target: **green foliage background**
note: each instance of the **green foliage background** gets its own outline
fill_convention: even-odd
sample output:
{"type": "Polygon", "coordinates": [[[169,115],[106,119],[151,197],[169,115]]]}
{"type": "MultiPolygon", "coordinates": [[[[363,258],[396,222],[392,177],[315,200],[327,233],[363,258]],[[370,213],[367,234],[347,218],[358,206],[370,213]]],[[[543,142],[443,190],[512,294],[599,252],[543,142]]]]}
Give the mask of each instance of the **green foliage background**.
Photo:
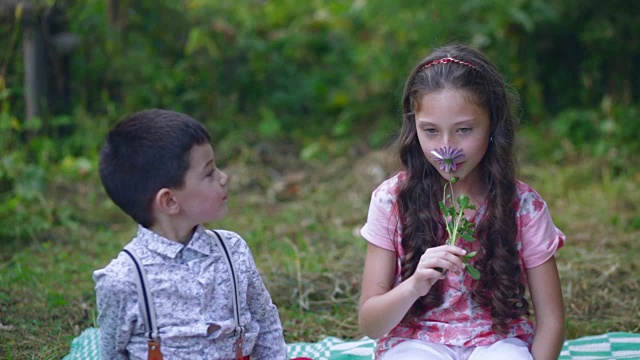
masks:
{"type": "MultiPolygon", "coordinates": [[[[74,101],[66,114],[46,112],[40,119],[25,119],[21,42],[22,24],[16,20],[2,22],[0,69],[0,147],[0,236],[11,238],[37,235],[65,217],[46,203],[45,188],[54,173],[90,171],[105,130],[125,114],[142,108],[161,107],[186,112],[207,123],[218,141],[229,144],[266,139],[293,143],[305,159],[329,157],[357,140],[371,147],[385,146],[399,121],[399,100],[404,78],[414,64],[436,46],[451,42],[467,42],[485,51],[504,72],[508,80],[522,96],[522,124],[539,130],[547,140],[534,145],[532,152],[559,161],[575,153],[593,154],[616,174],[638,165],[640,96],[640,3],[634,1],[466,0],[431,1],[419,6],[413,1],[259,0],[215,1],[196,0],[40,1],[46,7],[54,6],[65,14],[68,30],[82,36],[81,46],[72,54],[69,80],[74,101]]],[[[232,145],[225,150],[230,157],[235,152],[232,145]]]]}
{"type": "Polygon", "coordinates": [[[4,150],[0,162],[0,236],[7,237],[34,236],[61,216],[47,206],[43,193],[51,171],[90,166],[105,130],[124,114],[143,108],[160,107],[186,112],[207,123],[219,140],[250,142],[263,139],[291,142],[300,148],[302,158],[326,158],[356,140],[375,148],[386,145],[399,120],[399,99],[404,79],[410,68],[433,48],[450,42],[467,42],[488,53],[522,97],[522,124],[539,129],[548,140],[535,146],[534,154],[551,154],[556,161],[578,151],[598,156],[617,173],[638,162],[640,123],[636,120],[640,111],[640,3],[634,1],[468,0],[431,1],[419,5],[413,1],[351,1],[329,0],[297,1],[220,0],[39,1],[46,7],[54,6],[64,14],[68,30],[83,37],[81,45],[71,56],[70,81],[73,99],[69,113],[46,113],[39,119],[25,120],[21,42],[22,24],[17,20],[1,22],[0,95],[0,144],[4,150]]]}
{"type": "Polygon", "coordinates": [[[418,5],[412,1],[251,0],[221,1],[189,0],[129,1],[35,1],[45,7],[55,6],[65,14],[68,30],[82,36],[81,46],[71,55],[72,108],[66,113],[46,112],[41,118],[25,119],[21,39],[24,29],[20,21],[3,19],[0,41],[0,145],[3,150],[0,161],[0,235],[4,241],[24,237],[35,237],[53,226],[74,221],[66,210],[52,205],[46,189],[60,181],[80,181],[94,169],[97,151],[108,128],[124,114],[143,108],[161,107],[184,111],[207,123],[229,158],[234,155],[234,142],[254,143],[263,139],[294,144],[303,159],[326,158],[346,150],[346,145],[358,141],[375,148],[386,145],[399,121],[399,98],[404,80],[411,67],[434,47],[450,42],[467,42],[488,53],[522,97],[522,121],[525,128],[535,131],[540,141],[528,143],[533,160],[564,162],[581,153],[593,156],[616,175],[638,165],[640,95],[640,3],[632,1],[466,0],[433,1],[418,5]]]}

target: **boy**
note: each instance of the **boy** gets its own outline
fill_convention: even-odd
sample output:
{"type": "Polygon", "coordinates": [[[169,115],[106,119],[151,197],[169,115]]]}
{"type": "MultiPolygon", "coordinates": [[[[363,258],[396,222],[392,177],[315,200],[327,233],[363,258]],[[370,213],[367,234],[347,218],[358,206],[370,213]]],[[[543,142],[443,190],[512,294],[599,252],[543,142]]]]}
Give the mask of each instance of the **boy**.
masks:
{"type": "Polygon", "coordinates": [[[152,342],[147,343],[147,317],[136,282],[139,275],[131,257],[123,252],[106,267],[94,272],[102,359],[150,359],[152,352],[159,350],[165,359],[233,359],[251,356],[251,359],[287,359],[287,350],[277,309],[262,281],[246,242],[235,232],[220,230],[216,232],[228,247],[237,279],[238,306],[234,307],[234,283],[224,250],[214,233],[206,231],[202,223],[222,219],[227,212],[228,175],[217,169],[209,135],[201,124],[187,115],[171,111],[154,109],[135,113],[120,121],[109,133],[100,154],[99,172],[105,190],[114,203],[138,223],[137,234],[125,249],[137,255],[146,276],[150,301],[155,310],[158,331],[152,342]],[[239,311],[239,322],[245,331],[238,331],[235,314],[236,307],[239,311]]]}

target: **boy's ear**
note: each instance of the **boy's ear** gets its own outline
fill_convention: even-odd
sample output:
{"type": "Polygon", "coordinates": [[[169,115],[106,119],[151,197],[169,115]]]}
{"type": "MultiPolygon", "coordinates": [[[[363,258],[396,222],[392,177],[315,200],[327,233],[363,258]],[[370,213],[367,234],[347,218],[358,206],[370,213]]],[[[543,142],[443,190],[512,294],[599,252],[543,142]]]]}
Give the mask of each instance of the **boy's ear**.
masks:
{"type": "Polygon", "coordinates": [[[159,190],[154,199],[154,207],[162,213],[169,215],[173,215],[179,212],[179,204],[176,200],[173,193],[169,188],[163,188],[159,190]]]}

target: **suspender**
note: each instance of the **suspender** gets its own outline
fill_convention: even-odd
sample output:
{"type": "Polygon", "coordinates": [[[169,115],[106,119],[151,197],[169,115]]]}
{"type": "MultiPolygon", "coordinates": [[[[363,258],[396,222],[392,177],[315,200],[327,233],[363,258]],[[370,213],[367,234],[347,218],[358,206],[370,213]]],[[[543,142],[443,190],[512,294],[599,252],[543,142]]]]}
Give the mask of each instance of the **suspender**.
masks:
{"type": "Polygon", "coordinates": [[[230,272],[232,288],[234,296],[232,303],[233,303],[233,310],[236,329],[235,331],[238,336],[236,343],[236,359],[242,359],[242,349],[244,333],[244,329],[240,323],[240,309],[238,297],[238,285],[236,273],[233,261],[225,239],[224,239],[215,231],[208,230],[206,231],[209,235],[214,234],[218,240],[217,245],[221,247],[230,272]]]}
{"type": "Polygon", "coordinates": [[[139,306],[143,316],[143,321],[145,329],[145,338],[147,339],[148,347],[148,360],[161,360],[163,359],[160,347],[160,341],[158,333],[155,310],[148,285],[148,281],[144,269],[141,265],[141,262],[133,250],[124,248],[122,251],[129,256],[133,263],[138,276],[135,277],[138,294],[139,306]]]}
{"type": "MultiPolygon", "coordinates": [[[[148,285],[146,274],[140,260],[132,249],[125,248],[122,251],[129,256],[134,265],[137,273],[136,282],[140,307],[144,321],[145,333],[145,337],[149,345],[148,360],[162,360],[162,355],[160,349],[160,340],[158,332],[155,310],[148,285]]],[[[233,260],[226,240],[215,231],[206,230],[207,234],[211,236],[213,235],[217,238],[216,245],[221,248],[225,260],[231,276],[231,281],[233,293],[233,300],[232,298],[234,320],[236,326],[235,333],[238,337],[236,341],[236,359],[243,359],[242,352],[244,329],[240,322],[240,309],[238,295],[238,283],[237,276],[233,260]]]]}

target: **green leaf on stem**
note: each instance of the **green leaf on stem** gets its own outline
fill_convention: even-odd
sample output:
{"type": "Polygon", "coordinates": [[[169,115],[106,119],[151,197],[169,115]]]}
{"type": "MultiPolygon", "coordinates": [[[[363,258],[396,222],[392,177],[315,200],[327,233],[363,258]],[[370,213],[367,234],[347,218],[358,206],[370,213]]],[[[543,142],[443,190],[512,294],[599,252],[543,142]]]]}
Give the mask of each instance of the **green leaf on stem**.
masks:
{"type": "Polygon", "coordinates": [[[462,210],[463,210],[469,206],[469,197],[465,195],[460,195],[457,200],[458,203],[461,209],[462,210]]]}
{"type": "MultiPolygon", "coordinates": [[[[467,233],[462,233],[461,236],[464,240],[471,242],[477,241],[476,240],[472,235],[467,233]]],[[[473,252],[474,254],[476,253],[474,252],[473,252]]]]}
{"type": "MultiPolygon", "coordinates": [[[[468,261],[471,258],[476,255],[477,252],[475,251],[471,251],[473,252],[470,252],[463,256],[463,259],[468,261]]],[[[466,261],[465,264],[468,264],[466,261]]]]}
{"type": "Polygon", "coordinates": [[[465,266],[466,270],[469,274],[474,280],[478,280],[480,277],[480,272],[472,265],[468,263],[466,263],[465,266]]]}

